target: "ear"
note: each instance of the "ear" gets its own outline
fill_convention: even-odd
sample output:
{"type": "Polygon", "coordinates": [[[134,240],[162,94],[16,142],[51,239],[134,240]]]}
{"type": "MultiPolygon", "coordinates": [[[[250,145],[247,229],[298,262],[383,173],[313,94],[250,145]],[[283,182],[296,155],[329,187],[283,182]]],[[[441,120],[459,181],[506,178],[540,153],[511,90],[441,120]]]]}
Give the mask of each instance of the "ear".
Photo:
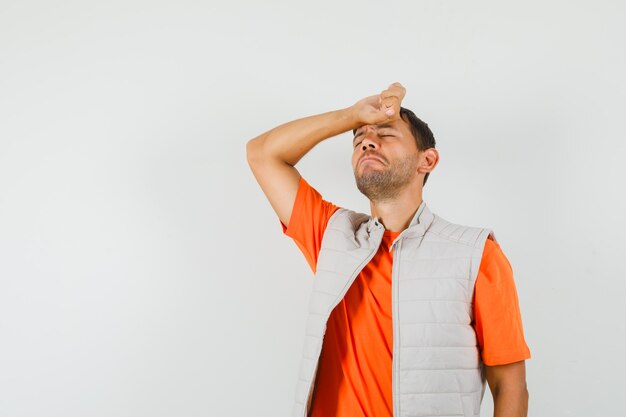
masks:
{"type": "Polygon", "coordinates": [[[436,148],[429,148],[421,152],[420,164],[418,168],[418,172],[425,173],[433,171],[439,161],[439,154],[436,148]]]}

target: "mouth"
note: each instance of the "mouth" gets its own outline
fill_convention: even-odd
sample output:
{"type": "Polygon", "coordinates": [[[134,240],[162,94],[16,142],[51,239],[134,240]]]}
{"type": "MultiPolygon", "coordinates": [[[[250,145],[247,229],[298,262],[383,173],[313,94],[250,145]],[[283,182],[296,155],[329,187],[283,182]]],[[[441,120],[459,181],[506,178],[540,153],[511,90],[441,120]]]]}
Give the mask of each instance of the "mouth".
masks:
{"type": "Polygon", "coordinates": [[[360,161],[359,165],[361,165],[366,162],[369,161],[375,161],[380,163],[383,164],[383,162],[378,158],[370,156],[366,157],[365,157],[360,161]]]}

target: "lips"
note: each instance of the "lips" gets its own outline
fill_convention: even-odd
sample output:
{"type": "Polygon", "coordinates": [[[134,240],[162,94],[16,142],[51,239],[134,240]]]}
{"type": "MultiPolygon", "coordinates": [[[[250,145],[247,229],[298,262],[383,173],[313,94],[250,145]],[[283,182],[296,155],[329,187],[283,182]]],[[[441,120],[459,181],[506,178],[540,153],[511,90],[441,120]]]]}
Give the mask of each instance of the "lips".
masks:
{"type": "Polygon", "coordinates": [[[362,158],[359,164],[360,165],[366,161],[369,160],[374,160],[384,164],[382,160],[380,158],[373,156],[367,155],[362,158]]]}

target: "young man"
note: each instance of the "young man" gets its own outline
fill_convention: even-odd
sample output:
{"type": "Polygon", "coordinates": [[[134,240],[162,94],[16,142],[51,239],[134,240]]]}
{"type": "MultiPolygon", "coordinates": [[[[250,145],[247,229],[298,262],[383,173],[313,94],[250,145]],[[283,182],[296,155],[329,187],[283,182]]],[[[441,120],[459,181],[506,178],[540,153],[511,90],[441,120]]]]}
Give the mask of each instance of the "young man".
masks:
{"type": "Polygon", "coordinates": [[[478,417],[487,381],[494,397],[494,417],[526,417],[528,396],[525,378],[525,360],[531,357],[524,336],[512,269],[490,229],[453,224],[432,213],[422,199],[423,186],[440,159],[429,126],[400,104],[407,90],[398,82],[378,94],[363,99],[349,107],[285,123],[247,142],[247,158],[252,172],[279,218],[284,235],[290,236],[300,248],[315,275],[293,417],[367,417],[451,416],[478,417]],[[319,142],[350,130],[354,131],[352,165],[357,187],[370,200],[370,215],[339,207],[326,200],[302,178],[294,165],[319,142]]]}

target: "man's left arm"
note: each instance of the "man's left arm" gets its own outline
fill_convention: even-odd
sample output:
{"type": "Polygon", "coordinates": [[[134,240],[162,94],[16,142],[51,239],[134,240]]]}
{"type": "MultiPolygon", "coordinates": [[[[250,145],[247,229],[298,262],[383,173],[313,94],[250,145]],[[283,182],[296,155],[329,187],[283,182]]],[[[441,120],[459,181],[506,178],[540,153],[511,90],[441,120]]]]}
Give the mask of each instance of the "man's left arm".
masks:
{"type": "Polygon", "coordinates": [[[527,388],[526,379],[525,360],[507,364],[490,366],[485,365],[486,377],[494,402],[494,417],[527,417],[528,409],[528,402],[529,394],[527,388]]]}

